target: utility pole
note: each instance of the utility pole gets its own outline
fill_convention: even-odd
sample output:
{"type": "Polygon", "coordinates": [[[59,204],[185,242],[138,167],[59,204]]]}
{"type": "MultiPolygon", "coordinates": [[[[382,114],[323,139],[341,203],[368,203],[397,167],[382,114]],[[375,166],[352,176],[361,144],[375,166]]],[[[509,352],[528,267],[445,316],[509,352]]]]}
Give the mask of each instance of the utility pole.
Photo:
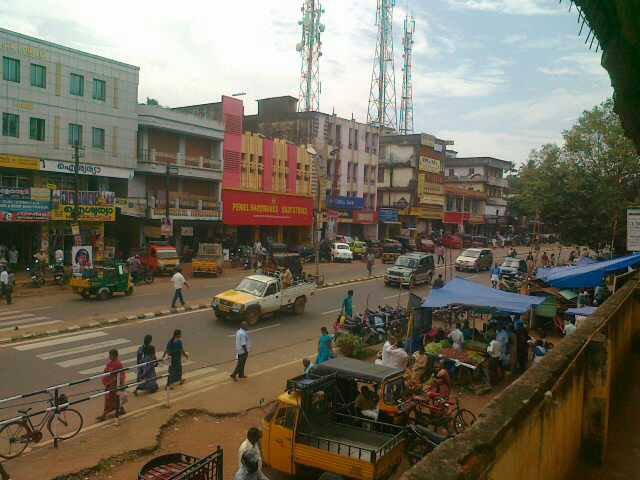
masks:
{"type": "Polygon", "coordinates": [[[80,148],[78,140],[75,140],[73,147],[74,169],[75,181],[74,204],[73,213],[72,217],[74,222],[78,222],[79,216],[79,152],[80,148]]]}
{"type": "Polygon", "coordinates": [[[169,196],[170,174],[169,165],[168,161],[166,165],[165,178],[165,219],[168,220],[170,215],[169,200],[169,196]]]}

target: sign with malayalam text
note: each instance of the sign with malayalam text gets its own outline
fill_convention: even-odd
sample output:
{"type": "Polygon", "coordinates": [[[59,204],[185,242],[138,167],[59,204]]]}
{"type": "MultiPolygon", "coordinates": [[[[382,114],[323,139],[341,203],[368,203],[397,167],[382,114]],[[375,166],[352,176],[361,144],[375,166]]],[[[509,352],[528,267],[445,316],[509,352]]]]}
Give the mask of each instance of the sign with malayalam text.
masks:
{"type": "Polygon", "coordinates": [[[378,214],[380,222],[387,223],[393,223],[398,222],[398,210],[391,208],[382,208],[378,210],[378,214]]]}
{"type": "Polygon", "coordinates": [[[49,202],[33,201],[29,199],[4,198],[0,198],[0,222],[45,222],[49,220],[50,208],[49,202]]]}
{"type": "Polygon", "coordinates": [[[40,160],[37,158],[6,154],[2,154],[0,157],[0,167],[11,168],[15,169],[40,170],[40,160]]]}
{"type": "Polygon", "coordinates": [[[419,161],[419,170],[422,171],[434,173],[438,174],[442,173],[442,164],[441,160],[432,158],[425,156],[420,156],[419,161]]]}
{"type": "Polygon", "coordinates": [[[628,208],[627,211],[627,250],[634,252],[640,251],[640,208],[628,208]]]}
{"type": "MultiPolygon", "coordinates": [[[[85,222],[115,222],[116,206],[78,205],[79,213],[78,220],[85,222]]],[[[51,211],[51,220],[58,221],[68,221],[74,218],[73,217],[74,205],[69,205],[61,204],[51,211]]]]}
{"type": "MultiPolygon", "coordinates": [[[[84,163],[80,163],[78,167],[78,173],[81,175],[131,179],[133,176],[133,169],[95,165],[84,163]]],[[[39,164],[39,169],[45,171],[61,173],[75,174],[75,163],[56,160],[42,159],[39,164]]]]}
{"type": "Polygon", "coordinates": [[[313,199],[308,197],[270,193],[230,190],[223,190],[223,220],[226,225],[285,226],[310,226],[313,222],[313,199]]]}

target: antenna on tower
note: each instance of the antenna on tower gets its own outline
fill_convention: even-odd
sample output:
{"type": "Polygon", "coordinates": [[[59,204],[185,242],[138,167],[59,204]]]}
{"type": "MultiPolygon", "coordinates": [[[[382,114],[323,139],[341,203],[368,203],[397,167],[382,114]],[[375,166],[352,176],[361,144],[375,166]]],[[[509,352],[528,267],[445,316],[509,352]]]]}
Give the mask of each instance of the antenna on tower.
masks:
{"type": "Polygon", "coordinates": [[[321,35],[324,31],[325,27],[321,22],[321,16],[325,12],[321,4],[321,0],[303,0],[301,11],[303,19],[298,22],[301,26],[302,34],[301,42],[296,45],[296,50],[300,53],[301,59],[300,91],[299,96],[298,111],[319,111],[319,105],[321,90],[319,67],[322,46],[321,35]]]}
{"type": "Polygon", "coordinates": [[[405,135],[413,133],[414,129],[413,114],[413,97],[412,74],[412,53],[414,41],[415,25],[415,21],[407,9],[406,16],[404,22],[403,47],[403,77],[399,125],[399,130],[400,134],[405,135]]]}
{"type": "Polygon", "coordinates": [[[397,130],[397,111],[393,44],[393,9],[397,0],[377,0],[376,24],[378,31],[369,100],[367,122],[380,128],[386,127],[397,130]]]}

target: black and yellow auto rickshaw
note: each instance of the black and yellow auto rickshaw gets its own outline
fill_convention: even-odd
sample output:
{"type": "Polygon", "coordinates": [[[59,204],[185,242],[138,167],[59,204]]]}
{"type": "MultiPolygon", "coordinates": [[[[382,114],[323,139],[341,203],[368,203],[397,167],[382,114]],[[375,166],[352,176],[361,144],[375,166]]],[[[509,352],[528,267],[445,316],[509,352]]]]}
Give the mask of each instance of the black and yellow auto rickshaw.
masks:
{"type": "Polygon", "coordinates": [[[383,245],[382,250],[382,262],[386,264],[387,263],[395,263],[396,259],[402,254],[402,244],[396,240],[386,239],[383,245]]]}
{"type": "Polygon", "coordinates": [[[91,269],[84,270],[80,276],[74,276],[70,281],[70,285],[73,291],[86,299],[93,297],[103,300],[111,298],[114,293],[122,293],[126,296],[133,294],[133,284],[126,265],[122,263],[109,264],[111,265],[96,266],[91,269]]]}

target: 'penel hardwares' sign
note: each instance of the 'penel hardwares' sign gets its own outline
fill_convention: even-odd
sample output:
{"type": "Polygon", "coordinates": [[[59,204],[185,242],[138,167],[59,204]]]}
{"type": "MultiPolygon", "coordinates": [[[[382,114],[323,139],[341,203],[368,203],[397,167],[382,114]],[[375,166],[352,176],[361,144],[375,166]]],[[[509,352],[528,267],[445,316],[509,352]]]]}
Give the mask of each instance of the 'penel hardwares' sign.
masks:
{"type": "Polygon", "coordinates": [[[311,226],[313,221],[313,198],[294,195],[284,195],[269,193],[242,191],[224,189],[223,194],[223,220],[225,224],[236,226],[250,225],[257,226],[311,226]]]}

